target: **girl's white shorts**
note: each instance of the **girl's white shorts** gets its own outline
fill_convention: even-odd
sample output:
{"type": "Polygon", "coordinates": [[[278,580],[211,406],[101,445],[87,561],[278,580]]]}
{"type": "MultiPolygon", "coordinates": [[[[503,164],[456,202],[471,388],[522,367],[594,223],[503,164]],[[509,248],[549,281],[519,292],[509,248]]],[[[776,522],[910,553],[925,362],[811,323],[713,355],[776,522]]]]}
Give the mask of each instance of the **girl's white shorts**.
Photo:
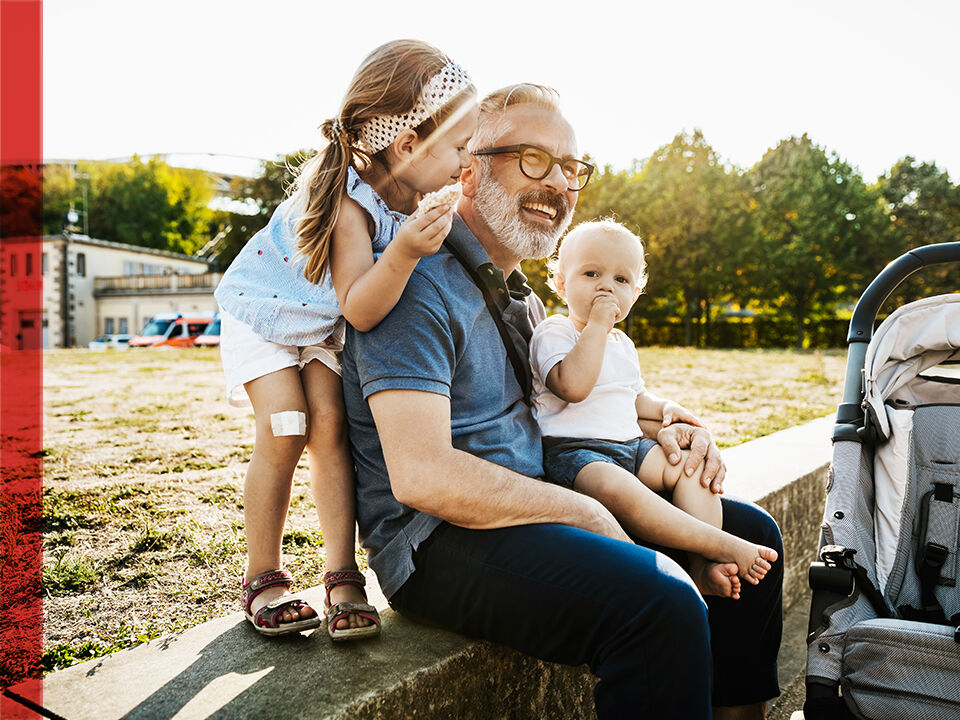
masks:
{"type": "Polygon", "coordinates": [[[243,385],[247,382],[284,368],[296,366],[300,370],[311,360],[318,360],[339,375],[341,371],[340,362],[342,343],[329,339],[323,343],[307,346],[285,345],[267,340],[254,332],[250,327],[229,314],[221,311],[221,328],[220,351],[226,382],[226,396],[229,404],[240,407],[248,406],[250,402],[243,385]]]}

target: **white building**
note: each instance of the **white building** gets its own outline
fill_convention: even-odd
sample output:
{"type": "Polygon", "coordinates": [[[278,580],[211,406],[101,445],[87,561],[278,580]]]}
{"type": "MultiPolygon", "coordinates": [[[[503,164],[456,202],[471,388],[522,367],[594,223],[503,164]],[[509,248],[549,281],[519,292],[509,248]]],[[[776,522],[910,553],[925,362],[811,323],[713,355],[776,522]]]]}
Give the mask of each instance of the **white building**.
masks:
{"type": "Polygon", "coordinates": [[[159,312],[214,312],[218,309],[213,293],[221,275],[210,271],[210,261],[170,252],[90,238],[82,235],[45,236],[39,244],[36,238],[5,238],[2,251],[3,273],[1,342],[11,347],[84,347],[90,340],[104,333],[137,333],[153,315],[159,312]],[[42,279],[42,296],[37,292],[42,279]]]}

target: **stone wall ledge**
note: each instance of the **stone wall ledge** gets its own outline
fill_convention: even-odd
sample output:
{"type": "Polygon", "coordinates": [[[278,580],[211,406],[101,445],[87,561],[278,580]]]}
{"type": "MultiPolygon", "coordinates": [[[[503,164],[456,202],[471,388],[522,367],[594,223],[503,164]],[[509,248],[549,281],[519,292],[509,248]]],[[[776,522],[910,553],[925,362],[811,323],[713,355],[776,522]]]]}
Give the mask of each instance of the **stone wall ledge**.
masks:
{"type": "MultiPolygon", "coordinates": [[[[389,611],[382,595],[374,591],[370,599],[383,610],[384,628],[381,638],[334,646],[323,632],[269,639],[258,637],[239,612],[151,642],[48,675],[43,682],[43,706],[51,716],[69,720],[204,719],[364,720],[378,718],[455,718],[459,720],[487,720],[507,718],[592,718],[592,678],[584,669],[539,662],[502,647],[420,625],[389,611]]],[[[833,418],[827,417],[723,451],[728,468],[726,492],[757,502],[774,516],[783,531],[787,563],[784,588],[787,617],[780,664],[781,686],[796,685],[805,661],[805,634],[808,597],[805,574],[815,552],[831,449],[829,439],[833,418]]],[[[773,704],[770,718],[789,717],[790,709],[773,704]]],[[[307,590],[317,608],[322,605],[322,588],[307,590]]]]}

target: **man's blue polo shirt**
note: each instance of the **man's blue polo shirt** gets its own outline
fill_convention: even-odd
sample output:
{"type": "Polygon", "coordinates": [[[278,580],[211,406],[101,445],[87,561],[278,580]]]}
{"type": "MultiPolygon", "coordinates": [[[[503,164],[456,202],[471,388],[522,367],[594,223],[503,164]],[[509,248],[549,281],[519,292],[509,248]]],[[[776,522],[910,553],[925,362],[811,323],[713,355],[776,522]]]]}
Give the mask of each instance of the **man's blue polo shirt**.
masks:
{"type": "MultiPolygon", "coordinates": [[[[450,398],[453,446],[529,477],[542,476],[542,451],[539,431],[504,348],[503,342],[481,293],[455,257],[443,247],[437,254],[420,260],[395,308],[376,328],[364,334],[348,327],[342,365],[342,376],[351,447],[357,471],[356,486],[357,514],[360,538],[386,597],[391,597],[414,571],[412,553],[442,521],[399,503],[392,494],[380,443],[366,399],[382,390],[405,389],[439,394],[450,398]]],[[[510,335],[525,360],[531,327],[543,317],[543,308],[517,271],[505,282],[502,273],[458,216],[446,241],[483,277],[499,304],[510,335]]]]}

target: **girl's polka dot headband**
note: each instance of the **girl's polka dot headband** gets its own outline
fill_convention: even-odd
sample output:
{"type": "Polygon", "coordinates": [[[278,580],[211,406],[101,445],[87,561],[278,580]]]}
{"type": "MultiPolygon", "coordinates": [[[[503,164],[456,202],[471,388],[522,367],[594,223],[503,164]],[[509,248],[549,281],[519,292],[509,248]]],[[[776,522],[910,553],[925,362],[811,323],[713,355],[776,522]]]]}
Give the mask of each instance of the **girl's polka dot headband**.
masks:
{"type": "Polygon", "coordinates": [[[358,134],[361,149],[372,155],[386,147],[404,130],[415,128],[428,118],[432,116],[457,95],[470,86],[472,82],[467,72],[455,63],[451,62],[430,79],[424,87],[416,104],[410,111],[401,115],[377,116],[369,120],[362,125],[358,134]]]}

